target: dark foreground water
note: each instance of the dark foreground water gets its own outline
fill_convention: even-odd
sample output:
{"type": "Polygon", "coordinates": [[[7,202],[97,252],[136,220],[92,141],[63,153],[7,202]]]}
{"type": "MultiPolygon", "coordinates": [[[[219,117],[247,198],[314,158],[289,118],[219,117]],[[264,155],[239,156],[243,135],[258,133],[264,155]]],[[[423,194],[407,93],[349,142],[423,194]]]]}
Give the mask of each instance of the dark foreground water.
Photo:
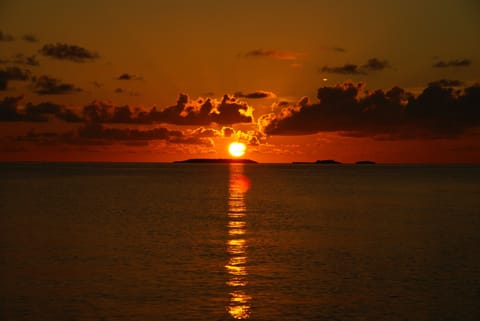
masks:
{"type": "Polygon", "coordinates": [[[0,164],[0,320],[96,320],[227,320],[232,319],[271,320],[480,320],[480,166],[369,166],[178,164],[0,164]]]}

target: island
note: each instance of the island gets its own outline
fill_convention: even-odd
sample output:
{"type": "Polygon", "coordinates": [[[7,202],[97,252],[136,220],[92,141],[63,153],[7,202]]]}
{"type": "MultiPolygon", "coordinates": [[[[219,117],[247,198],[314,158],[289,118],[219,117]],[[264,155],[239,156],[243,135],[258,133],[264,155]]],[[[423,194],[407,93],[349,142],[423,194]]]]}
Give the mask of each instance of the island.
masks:
{"type": "Polygon", "coordinates": [[[367,160],[361,160],[363,161],[358,161],[354,164],[361,165],[371,165],[376,164],[376,162],[367,160]]]}
{"type": "Polygon", "coordinates": [[[196,158],[194,159],[189,159],[181,161],[174,161],[174,163],[217,163],[215,164],[222,163],[238,163],[255,164],[259,164],[256,161],[248,159],[232,159],[228,158],[222,159],[200,158],[196,158]]]}
{"type": "Polygon", "coordinates": [[[316,164],[341,164],[343,163],[330,159],[326,160],[318,160],[317,159],[316,164]]]}

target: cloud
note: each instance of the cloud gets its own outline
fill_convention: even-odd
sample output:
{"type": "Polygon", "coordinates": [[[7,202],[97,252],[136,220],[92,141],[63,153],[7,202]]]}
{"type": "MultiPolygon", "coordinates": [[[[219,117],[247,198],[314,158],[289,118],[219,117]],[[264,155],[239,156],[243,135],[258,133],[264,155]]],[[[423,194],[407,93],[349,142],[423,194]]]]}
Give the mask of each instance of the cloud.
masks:
{"type": "MultiPolygon", "coordinates": [[[[176,105],[168,107],[162,110],[153,107],[149,110],[144,108],[137,108],[126,105],[119,106],[107,101],[95,101],[83,107],[81,114],[76,114],[72,111],[66,111],[65,108],[61,109],[63,113],[54,113],[59,118],[68,121],[83,121],[89,123],[122,124],[144,124],[165,123],[178,125],[205,126],[214,123],[222,125],[229,125],[239,123],[252,123],[253,119],[253,108],[246,103],[239,100],[237,98],[225,95],[222,100],[218,100],[209,98],[205,99],[190,100],[187,95],[181,93],[176,105]]],[[[43,95],[50,94],[63,94],[75,92],[82,90],[70,84],[62,84],[59,80],[45,76],[38,78],[34,78],[34,84],[35,92],[43,95]]]]}
{"type": "Polygon", "coordinates": [[[318,89],[317,97],[319,101],[311,104],[308,99],[304,98],[296,104],[283,108],[277,113],[272,113],[261,116],[258,120],[259,130],[263,133],[269,135],[301,135],[325,132],[340,132],[343,136],[356,137],[373,137],[377,139],[441,138],[451,138],[460,135],[473,128],[480,126],[480,85],[475,85],[467,88],[462,92],[437,86],[429,86],[417,97],[401,88],[395,87],[387,91],[382,90],[370,91],[365,90],[363,84],[345,83],[331,87],[322,87],[318,89]]]}
{"type": "Polygon", "coordinates": [[[22,115],[18,113],[17,106],[19,101],[24,97],[20,96],[17,96],[19,97],[6,97],[2,100],[0,102],[0,121],[18,121],[22,120],[22,115]]]}
{"type": "Polygon", "coordinates": [[[0,101],[0,121],[4,122],[17,121],[40,122],[44,122],[48,121],[48,116],[52,115],[66,122],[81,122],[84,120],[76,114],[70,109],[65,107],[65,106],[49,102],[44,102],[37,104],[27,103],[24,109],[20,111],[19,104],[23,97],[24,96],[18,96],[16,97],[6,97],[0,101]]]}
{"type": "Polygon", "coordinates": [[[25,34],[22,38],[24,41],[29,42],[37,42],[39,41],[37,37],[32,34],[25,34]]]}
{"type": "Polygon", "coordinates": [[[237,92],[235,93],[235,97],[253,99],[273,98],[274,98],[277,96],[272,92],[260,90],[258,91],[257,91],[249,93],[237,92]]]}
{"type": "Polygon", "coordinates": [[[187,135],[181,131],[168,129],[163,127],[159,127],[150,129],[122,128],[117,128],[107,127],[102,124],[96,123],[87,123],[78,128],[76,131],[70,131],[62,133],[29,131],[26,135],[16,137],[16,141],[34,143],[38,145],[106,145],[121,144],[133,146],[144,146],[153,141],[164,141],[170,144],[196,145],[212,147],[212,142],[210,139],[191,135],[187,135]]]}
{"type": "Polygon", "coordinates": [[[26,56],[23,54],[18,54],[14,55],[11,60],[8,60],[0,59],[0,64],[14,63],[15,64],[33,66],[39,66],[40,64],[35,55],[30,56],[26,56]]]}
{"type": "Polygon", "coordinates": [[[12,80],[16,80],[23,81],[28,80],[30,77],[30,71],[28,70],[23,70],[17,67],[8,67],[4,69],[0,69],[0,91],[4,91],[7,90],[8,86],[8,81],[12,80]]]}
{"type": "Polygon", "coordinates": [[[223,137],[223,131],[212,128],[209,128],[201,127],[192,131],[192,135],[198,137],[223,137]]]}
{"type": "Polygon", "coordinates": [[[279,51],[270,49],[270,50],[259,49],[255,49],[244,54],[243,56],[246,57],[251,57],[253,58],[258,57],[262,57],[269,58],[277,60],[289,60],[291,61],[296,60],[301,56],[304,54],[300,52],[288,51],[279,51]]]}
{"type": "Polygon", "coordinates": [[[141,95],[137,92],[133,91],[129,91],[125,89],[119,87],[115,89],[114,92],[118,94],[126,94],[132,96],[139,96],[141,95]]]}
{"type": "Polygon", "coordinates": [[[67,60],[79,63],[87,62],[88,61],[92,61],[100,57],[98,54],[76,45],[70,45],[63,43],[58,43],[54,44],[46,44],[38,51],[42,54],[56,59],[63,60],[67,60]]]}
{"type": "Polygon", "coordinates": [[[15,40],[15,38],[11,35],[4,33],[1,31],[0,32],[0,42],[9,42],[15,40]]]}
{"type": "Polygon", "coordinates": [[[138,116],[139,120],[145,122],[167,123],[179,125],[207,125],[212,123],[216,123],[222,125],[230,125],[236,123],[248,123],[253,121],[253,108],[246,103],[239,100],[237,98],[225,95],[222,100],[218,100],[209,98],[205,99],[201,98],[194,101],[190,100],[188,96],[184,94],[180,94],[179,98],[176,105],[168,107],[160,111],[154,108],[147,113],[142,114],[138,116]]]}
{"type": "Polygon", "coordinates": [[[363,75],[367,74],[364,71],[360,70],[358,66],[354,64],[346,64],[342,66],[333,67],[325,66],[320,69],[321,72],[326,73],[342,74],[349,75],[363,75]]]}
{"type": "Polygon", "coordinates": [[[380,71],[390,67],[390,63],[386,60],[382,60],[377,58],[370,58],[366,63],[361,66],[355,64],[347,63],[342,66],[338,66],[334,67],[325,66],[319,69],[320,72],[325,73],[330,73],[348,75],[366,75],[370,72],[375,71],[380,71]]]}
{"type": "Polygon", "coordinates": [[[464,86],[464,82],[459,80],[440,79],[440,80],[430,82],[428,85],[429,86],[452,87],[464,86]]]}
{"type": "Polygon", "coordinates": [[[44,75],[39,77],[34,77],[33,82],[34,92],[40,95],[55,95],[70,94],[82,91],[82,89],[76,87],[72,84],[66,83],[62,83],[61,80],[44,75]]]}
{"type": "Polygon", "coordinates": [[[38,60],[35,55],[30,56],[26,56],[23,54],[16,54],[13,59],[12,62],[16,64],[34,66],[39,66],[40,64],[38,60]]]}
{"type": "Polygon", "coordinates": [[[133,75],[128,73],[124,73],[122,74],[115,79],[120,80],[142,80],[143,78],[139,76],[133,75]]]}
{"type": "Polygon", "coordinates": [[[469,59],[454,59],[456,60],[444,61],[439,61],[433,64],[433,67],[438,68],[457,67],[467,67],[471,65],[472,63],[473,62],[469,59]]]}
{"type": "Polygon", "coordinates": [[[348,51],[345,48],[341,47],[322,46],[318,47],[323,51],[329,51],[339,53],[344,53],[348,51]]]}
{"type": "Polygon", "coordinates": [[[368,60],[367,63],[362,66],[363,69],[367,71],[379,71],[390,67],[390,65],[388,61],[386,60],[381,60],[376,58],[372,58],[368,60]]]}

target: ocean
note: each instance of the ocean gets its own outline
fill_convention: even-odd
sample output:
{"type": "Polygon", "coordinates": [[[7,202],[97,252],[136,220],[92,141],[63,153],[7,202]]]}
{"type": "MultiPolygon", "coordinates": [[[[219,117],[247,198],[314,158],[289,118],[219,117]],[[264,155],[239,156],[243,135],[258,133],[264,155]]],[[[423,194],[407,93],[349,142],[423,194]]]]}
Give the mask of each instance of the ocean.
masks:
{"type": "Polygon", "coordinates": [[[71,321],[200,320],[463,320],[480,320],[480,166],[454,165],[344,165],[232,164],[0,163],[0,320],[71,321]]]}

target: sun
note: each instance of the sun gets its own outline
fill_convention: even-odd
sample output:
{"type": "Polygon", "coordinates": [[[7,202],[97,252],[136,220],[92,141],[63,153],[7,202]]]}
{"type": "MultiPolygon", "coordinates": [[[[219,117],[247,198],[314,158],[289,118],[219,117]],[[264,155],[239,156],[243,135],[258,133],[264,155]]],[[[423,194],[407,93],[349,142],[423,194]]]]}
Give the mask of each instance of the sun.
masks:
{"type": "Polygon", "coordinates": [[[228,149],[230,154],[234,157],[240,157],[244,155],[246,150],[246,145],[243,143],[237,142],[233,142],[230,144],[228,149]]]}

